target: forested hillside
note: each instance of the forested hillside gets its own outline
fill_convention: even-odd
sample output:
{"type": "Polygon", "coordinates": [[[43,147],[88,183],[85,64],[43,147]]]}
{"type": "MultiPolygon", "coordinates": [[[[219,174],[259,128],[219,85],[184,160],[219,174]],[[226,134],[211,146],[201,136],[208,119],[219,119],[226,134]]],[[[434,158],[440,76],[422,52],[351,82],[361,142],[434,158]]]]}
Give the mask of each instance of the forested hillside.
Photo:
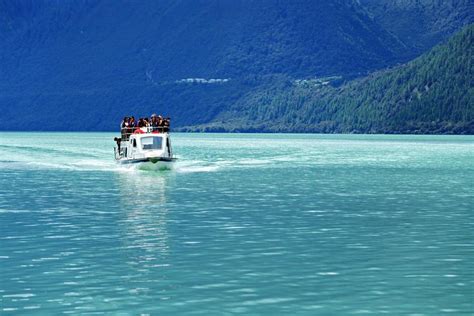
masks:
{"type": "Polygon", "coordinates": [[[391,70],[378,72],[366,78],[354,81],[337,88],[309,82],[296,84],[288,80],[281,80],[279,85],[274,85],[253,91],[240,100],[211,124],[190,128],[190,130],[221,131],[264,131],[275,132],[290,131],[295,132],[354,133],[441,133],[474,134],[474,67],[473,63],[474,49],[474,24],[468,27],[444,44],[438,46],[414,61],[391,70]]]}

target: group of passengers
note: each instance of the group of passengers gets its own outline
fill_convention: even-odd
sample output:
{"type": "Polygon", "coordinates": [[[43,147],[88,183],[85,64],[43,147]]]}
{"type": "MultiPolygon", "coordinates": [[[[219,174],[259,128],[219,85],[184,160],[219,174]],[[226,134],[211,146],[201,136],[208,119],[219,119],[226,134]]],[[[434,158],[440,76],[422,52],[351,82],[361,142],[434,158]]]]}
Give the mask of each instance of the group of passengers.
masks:
{"type": "Polygon", "coordinates": [[[121,129],[122,139],[127,139],[133,133],[142,131],[144,127],[146,131],[153,132],[168,132],[170,125],[170,117],[165,118],[160,115],[152,114],[150,118],[139,118],[137,122],[134,116],[128,117],[124,117],[121,123],[121,129]]]}

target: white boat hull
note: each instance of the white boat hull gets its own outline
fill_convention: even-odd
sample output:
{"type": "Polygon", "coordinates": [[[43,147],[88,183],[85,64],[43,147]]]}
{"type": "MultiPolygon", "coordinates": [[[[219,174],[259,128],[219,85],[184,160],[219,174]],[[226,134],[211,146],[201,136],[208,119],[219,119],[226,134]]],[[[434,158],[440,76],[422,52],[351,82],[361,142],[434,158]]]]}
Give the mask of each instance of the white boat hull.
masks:
{"type": "Polygon", "coordinates": [[[123,165],[132,165],[137,166],[138,169],[145,170],[170,170],[173,168],[173,164],[176,160],[176,158],[145,158],[141,159],[120,159],[116,161],[123,165]]]}

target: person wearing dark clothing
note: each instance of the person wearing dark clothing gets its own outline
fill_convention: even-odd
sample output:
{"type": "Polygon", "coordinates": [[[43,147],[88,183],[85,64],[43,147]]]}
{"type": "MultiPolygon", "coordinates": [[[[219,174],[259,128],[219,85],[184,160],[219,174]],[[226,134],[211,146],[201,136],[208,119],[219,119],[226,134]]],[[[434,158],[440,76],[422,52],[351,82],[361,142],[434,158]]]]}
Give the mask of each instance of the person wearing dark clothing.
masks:
{"type": "Polygon", "coordinates": [[[121,128],[121,137],[124,139],[126,139],[127,129],[129,124],[128,122],[129,118],[128,117],[124,117],[122,121],[120,126],[121,128]]]}
{"type": "Polygon", "coordinates": [[[121,150],[121,142],[122,138],[118,138],[116,137],[115,136],[114,141],[116,141],[117,145],[118,153],[120,156],[121,150]]]}
{"type": "Polygon", "coordinates": [[[150,126],[151,124],[152,130],[153,132],[158,131],[159,124],[158,123],[158,119],[156,115],[157,114],[152,114],[151,117],[151,121],[150,126]]]}
{"type": "Polygon", "coordinates": [[[128,122],[129,118],[128,117],[124,117],[122,121],[120,127],[121,125],[121,129],[122,129],[128,126],[128,122]]]}
{"type": "Polygon", "coordinates": [[[164,118],[163,121],[163,130],[164,132],[168,132],[170,128],[170,118],[168,117],[166,118],[164,118]]]}
{"type": "Polygon", "coordinates": [[[129,123],[128,134],[131,135],[134,131],[136,127],[136,122],[134,116],[133,116],[129,119],[129,123]]]}

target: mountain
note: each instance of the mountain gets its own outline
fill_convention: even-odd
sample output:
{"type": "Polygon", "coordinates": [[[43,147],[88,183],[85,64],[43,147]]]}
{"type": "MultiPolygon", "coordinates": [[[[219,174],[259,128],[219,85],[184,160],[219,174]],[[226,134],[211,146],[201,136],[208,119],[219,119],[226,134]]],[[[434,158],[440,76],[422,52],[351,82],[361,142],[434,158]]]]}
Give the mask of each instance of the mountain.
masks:
{"type": "Polygon", "coordinates": [[[298,76],[357,73],[385,66],[400,58],[404,48],[395,37],[378,26],[354,0],[315,1],[309,0],[287,1],[261,0],[243,0],[229,1],[209,0],[111,1],[96,1],[74,0],[68,1],[24,0],[15,2],[5,1],[1,2],[3,29],[3,56],[18,63],[6,68],[9,75],[20,67],[25,68],[39,79],[50,79],[44,68],[48,66],[63,75],[79,65],[67,79],[81,82],[87,79],[102,79],[109,75],[133,75],[133,80],[176,80],[189,77],[224,78],[252,74],[284,73],[298,76]],[[355,62],[352,54],[358,54],[355,62]]]}
{"type": "Polygon", "coordinates": [[[387,30],[396,36],[413,51],[414,54],[418,54],[431,48],[440,42],[446,39],[463,27],[474,22],[474,2],[470,0],[363,0],[359,0],[359,3],[368,10],[370,16],[387,30]]]}
{"type": "Polygon", "coordinates": [[[379,26],[355,0],[316,1],[312,0],[283,1],[265,0],[246,0],[224,1],[217,0],[101,1],[74,0],[68,1],[25,0],[21,1],[0,1],[0,104],[5,122],[0,129],[68,130],[113,129],[122,116],[132,113],[143,116],[157,111],[174,117],[175,126],[207,121],[254,86],[273,79],[274,75],[283,74],[295,77],[308,77],[334,75],[349,77],[360,76],[406,59],[404,45],[394,36],[379,26]],[[207,79],[190,84],[188,78],[207,79]],[[20,118],[23,126],[17,126],[20,118]]]}
{"type": "Polygon", "coordinates": [[[356,80],[336,88],[324,84],[328,80],[291,81],[282,79],[279,84],[257,89],[240,100],[209,124],[189,128],[185,130],[226,131],[304,132],[345,133],[425,133],[474,134],[474,67],[473,63],[474,49],[474,23],[452,37],[448,42],[438,46],[413,61],[390,70],[377,72],[363,79],[356,80]]]}
{"type": "MultiPolygon", "coordinates": [[[[0,0],[0,100],[1,130],[114,130],[124,115],[147,116],[154,112],[173,117],[173,127],[204,126],[235,113],[241,119],[241,109],[265,91],[274,91],[290,97],[294,82],[311,82],[326,78],[336,86],[379,70],[406,62],[417,53],[415,49],[392,30],[381,25],[384,21],[377,18],[375,8],[360,0],[299,0],[291,1],[269,0],[153,0],[136,1],[114,0],[32,0],[12,1],[0,0]]],[[[294,102],[289,100],[283,114],[295,111],[294,102]]],[[[303,120],[304,127],[311,123],[303,120]]]]}

